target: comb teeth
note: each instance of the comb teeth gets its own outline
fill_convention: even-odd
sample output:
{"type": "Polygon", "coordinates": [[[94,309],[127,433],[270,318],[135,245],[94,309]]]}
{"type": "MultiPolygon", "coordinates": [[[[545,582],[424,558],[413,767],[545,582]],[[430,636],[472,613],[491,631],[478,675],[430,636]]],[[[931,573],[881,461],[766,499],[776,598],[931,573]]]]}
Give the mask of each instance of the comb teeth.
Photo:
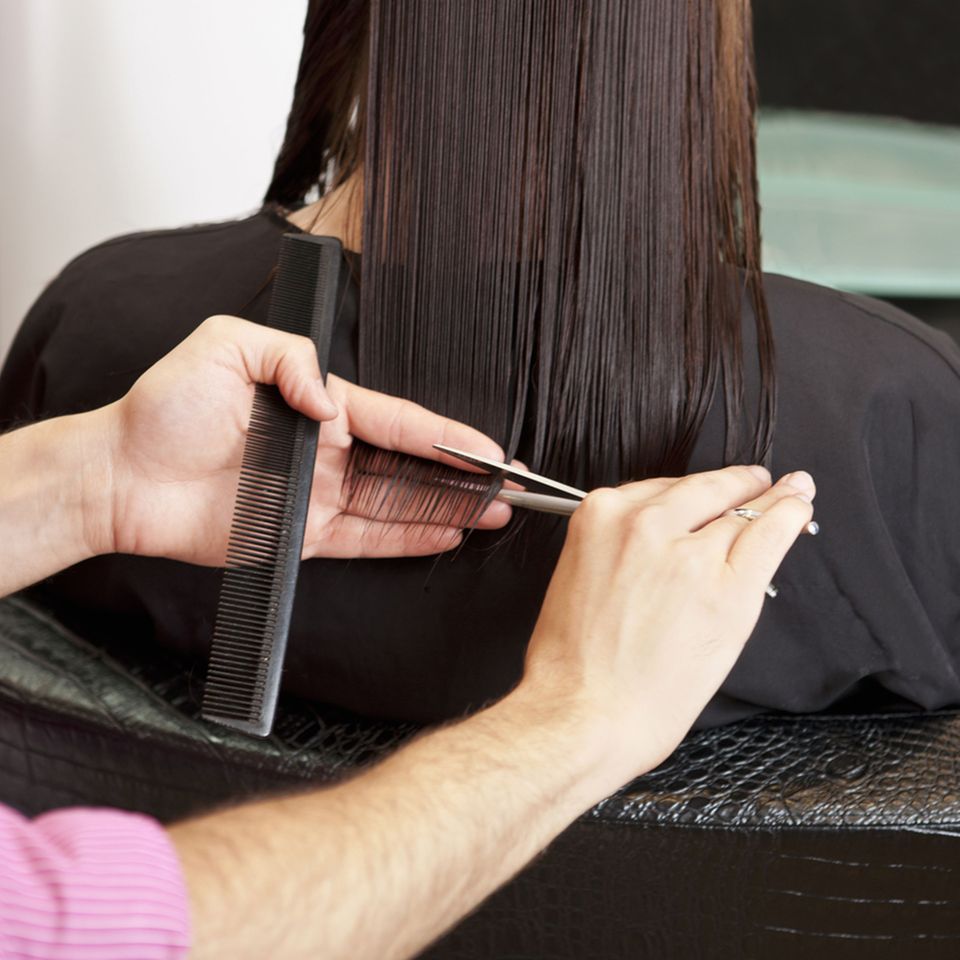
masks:
{"type": "Polygon", "coordinates": [[[210,718],[258,725],[269,677],[269,667],[281,609],[280,601],[285,573],[283,558],[289,554],[292,530],[289,516],[295,499],[299,457],[302,453],[304,419],[289,408],[276,388],[257,385],[240,478],[214,632],[214,638],[204,700],[204,714],[210,718]]]}
{"type": "MultiPolygon", "coordinates": [[[[272,728],[300,561],[317,444],[318,424],[289,408],[276,386],[257,385],[245,444],[214,631],[202,711],[204,718],[264,737],[272,728]]],[[[316,343],[322,372],[326,372],[342,254],[338,240],[288,234],[283,240],[278,272],[268,317],[268,326],[309,337],[316,343]]]]}

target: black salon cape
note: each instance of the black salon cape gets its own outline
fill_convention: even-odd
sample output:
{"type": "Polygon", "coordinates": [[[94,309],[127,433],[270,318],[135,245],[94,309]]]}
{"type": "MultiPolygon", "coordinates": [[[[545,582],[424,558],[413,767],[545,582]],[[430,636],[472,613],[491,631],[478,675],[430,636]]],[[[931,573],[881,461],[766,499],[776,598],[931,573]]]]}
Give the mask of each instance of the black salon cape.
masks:
{"type": "MultiPolygon", "coordinates": [[[[819,484],[815,511],[823,533],[799,540],[775,578],[780,596],[766,600],[759,623],[738,665],[700,719],[701,726],[722,723],[763,710],[817,711],[851,698],[860,707],[901,707],[907,702],[931,709],[960,701],[960,350],[944,336],[886,304],[777,276],[764,279],[777,349],[779,408],[774,450],[774,474],[807,468],[819,484]]],[[[474,534],[456,558],[305,562],[301,572],[285,676],[287,689],[371,715],[426,721],[455,716],[506,692],[520,675],[524,650],[563,537],[563,520],[557,528],[521,549],[491,549],[500,533],[474,534]]],[[[0,426],[94,408],[119,398],[142,372],[212,314],[233,313],[263,320],[281,235],[293,228],[275,212],[265,211],[242,221],[119,238],[83,254],[49,285],[23,324],[0,378],[0,426]]],[[[155,643],[203,656],[209,645],[219,572],[161,560],[115,556],[85,562],[43,584],[41,598],[80,633],[109,644],[140,645],[146,658],[155,643]]],[[[347,287],[330,360],[333,373],[356,378],[356,284],[347,287]]],[[[720,466],[723,417],[711,411],[690,470],[720,466]]],[[[753,322],[745,309],[747,394],[757,394],[753,322]]]]}

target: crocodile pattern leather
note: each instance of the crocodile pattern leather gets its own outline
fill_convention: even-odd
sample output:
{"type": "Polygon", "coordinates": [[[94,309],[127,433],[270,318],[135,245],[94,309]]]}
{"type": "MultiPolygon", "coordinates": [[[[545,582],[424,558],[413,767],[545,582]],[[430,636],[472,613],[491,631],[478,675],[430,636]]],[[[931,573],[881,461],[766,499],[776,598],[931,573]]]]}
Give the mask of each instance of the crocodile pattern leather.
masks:
{"type": "MultiPolygon", "coordinates": [[[[840,960],[851,958],[957,958],[960,945],[960,714],[944,712],[924,715],[766,717],[692,734],[668,762],[600,804],[564,833],[533,865],[424,955],[432,960],[513,960],[754,958],[840,960]]],[[[0,763],[3,800],[31,814],[67,804],[117,805],[171,819],[224,802],[308,782],[332,781],[393,749],[413,732],[412,726],[391,726],[287,700],[272,738],[256,741],[200,722],[198,668],[160,652],[102,651],[73,636],[23,600],[0,601],[0,763]]]]}

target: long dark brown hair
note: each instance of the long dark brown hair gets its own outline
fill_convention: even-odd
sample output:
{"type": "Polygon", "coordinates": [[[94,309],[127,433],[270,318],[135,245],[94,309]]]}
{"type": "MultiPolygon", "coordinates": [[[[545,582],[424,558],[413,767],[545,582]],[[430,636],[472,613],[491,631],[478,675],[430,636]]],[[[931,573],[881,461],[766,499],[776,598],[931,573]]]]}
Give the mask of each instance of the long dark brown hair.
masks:
{"type": "MultiPolygon", "coordinates": [[[[725,460],[762,462],[768,458],[775,416],[773,347],[762,289],[754,143],[755,89],[748,0],[310,0],[293,108],[266,201],[295,206],[315,187],[326,193],[363,165],[364,211],[359,363],[364,384],[416,401],[481,428],[540,471],[586,486],[684,472],[710,405],[720,389],[726,412],[725,460]],[[743,410],[743,301],[751,304],[757,330],[760,394],[756,411],[743,410]]],[[[417,468],[404,459],[376,456],[376,472],[417,480],[417,468]]]]}

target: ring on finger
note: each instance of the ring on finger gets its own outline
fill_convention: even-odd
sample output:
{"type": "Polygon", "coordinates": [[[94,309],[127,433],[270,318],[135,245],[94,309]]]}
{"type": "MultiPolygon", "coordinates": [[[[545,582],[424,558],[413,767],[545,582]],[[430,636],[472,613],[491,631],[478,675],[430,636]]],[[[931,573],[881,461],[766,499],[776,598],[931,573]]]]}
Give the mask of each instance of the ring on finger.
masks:
{"type": "MultiPolygon", "coordinates": [[[[761,517],[764,512],[744,507],[730,509],[725,512],[723,516],[737,516],[751,522],[761,517]]],[[[811,521],[804,528],[805,532],[811,535],[817,535],[820,529],[819,524],[815,521],[811,521]]]]}
{"type": "Polygon", "coordinates": [[[759,518],[763,515],[762,511],[755,510],[750,508],[742,507],[727,510],[724,516],[734,516],[742,518],[750,522],[759,518]]]}

